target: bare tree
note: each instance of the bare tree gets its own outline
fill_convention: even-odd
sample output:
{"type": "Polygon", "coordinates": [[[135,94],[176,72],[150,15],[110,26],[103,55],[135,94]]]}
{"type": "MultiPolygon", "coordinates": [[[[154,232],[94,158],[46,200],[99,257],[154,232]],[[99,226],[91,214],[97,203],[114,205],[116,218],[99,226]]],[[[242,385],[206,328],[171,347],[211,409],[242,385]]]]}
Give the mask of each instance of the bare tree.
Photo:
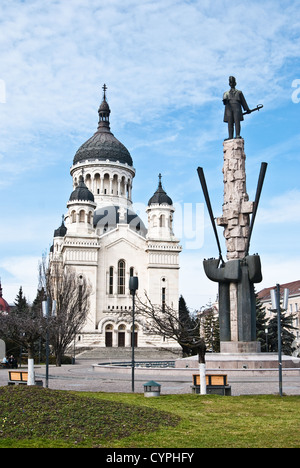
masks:
{"type": "Polygon", "coordinates": [[[47,320],[48,322],[49,340],[56,358],[56,365],[61,367],[62,358],[66,350],[71,344],[75,340],[76,336],[81,330],[86,321],[89,310],[89,299],[91,292],[91,288],[86,279],[83,275],[78,275],[75,270],[69,267],[63,268],[61,264],[57,262],[53,262],[49,265],[47,265],[44,257],[40,267],[40,281],[45,287],[49,305],[49,311],[54,310],[52,301],[56,301],[55,313],[50,314],[47,320]]]}
{"type": "Polygon", "coordinates": [[[146,292],[145,291],[146,302],[142,302],[140,298],[137,295],[136,306],[137,314],[142,317],[146,328],[149,334],[153,334],[160,335],[168,339],[174,339],[183,349],[187,348],[194,351],[198,354],[199,367],[201,384],[201,393],[206,395],[206,368],[205,359],[206,347],[204,339],[200,335],[200,318],[196,317],[191,320],[191,317],[181,317],[177,311],[165,304],[163,308],[158,305],[153,305],[146,292]]]}
{"type": "Polygon", "coordinates": [[[34,364],[34,346],[38,339],[44,334],[45,326],[41,310],[37,309],[34,303],[30,308],[23,294],[22,288],[21,286],[15,302],[15,306],[7,313],[0,313],[0,336],[5,339],[12,341],[21,347],[26,349],[28,353],[28,385],[35,385],[34,364]]]}

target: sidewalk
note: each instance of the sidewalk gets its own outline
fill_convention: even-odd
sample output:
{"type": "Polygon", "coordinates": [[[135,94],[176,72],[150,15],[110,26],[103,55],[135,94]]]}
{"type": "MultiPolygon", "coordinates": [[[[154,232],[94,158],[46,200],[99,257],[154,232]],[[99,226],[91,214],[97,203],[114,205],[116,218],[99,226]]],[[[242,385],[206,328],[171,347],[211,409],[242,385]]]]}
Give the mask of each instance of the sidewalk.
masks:
{"type": "MultiPolygon", "coordinates": [[[[59,368],[51,365],[49,368],[49,388],[63,390],[101,392],[120,392],[131,393],[131,377],[130,373],[124,375],[117,371],[109,372],[104,368],[99,372],[94,372],[92,365],[96,361],[88,360],[78,360],[75,365],[64,365],[59,368]]],[[[155,369],[146,369],[135,374],[135,393],[143,393],[143,384],[150,380],[154,380],[161,384],[161,394],[178,394],[191,393],[192,379],[190,375],[184,375],[180,377],[172,375],[172,371],[164,372],[160,369],[159,375],[156,376],[155,369]]],[[[246,377],[242,376],[232,376],[228,382],[232,389],[232,395],[235,396],[243,394],[277,394],[279,385],[277,376],[265,376],[246,377]]],[[[283,392],[288,395],[300,395],[300,376],[283,377],[283,392]]],[[[45,375],[46,371],[45,366],[35,366],[36,379],[43,379],[45,387],[45,375]]],[[[6,386],[8,379],[8,369],[0,369],[0,386],[6,386]]]]}

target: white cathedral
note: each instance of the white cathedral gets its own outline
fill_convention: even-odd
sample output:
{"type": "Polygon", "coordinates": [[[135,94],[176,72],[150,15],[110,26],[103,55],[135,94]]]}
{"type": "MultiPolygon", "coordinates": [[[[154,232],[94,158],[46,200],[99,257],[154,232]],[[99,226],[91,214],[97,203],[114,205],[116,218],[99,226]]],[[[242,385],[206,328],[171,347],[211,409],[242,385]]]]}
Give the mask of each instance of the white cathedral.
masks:
{"type": "MultiPolygon", "coordinates": [[[[89,315],[80,335],[76,339],[76,347],[131,347],[131,338],[132,328],[130,314],[132,307],[132,297],[129,290],[129,276],[137,276],[139,280],[138,295],[144,300],[144,290],[153,304],[162,306],[167,305],[178,311],[179,289],[179,255],[181,247],[173,232],[173,202],[163,189],[160,176],[157,190],[149,200],[146,211],[148,215],[148,230],[132,206],[132,184],[135,172],[131,155],[124,145],[117,140],[110,130],[110,110],[106,96],[106,86],[104,85],[104,96],[98,111],[99,115],[98,128],[94,135],[79,148],[75,155],[70,172],[73,179],[73,190],[67,203],[68,210],[61,225],[54,233],[54,239],[50,254],[50,261],[60,262],[63,268],[72,267],[79,276],[84,275],[92,287],[89,315]]],[[[174,347],[174,340],[165,340],[160,336],[150,335],[141,320],[137,318],[135,328],[135,347],[174,347]]]]}

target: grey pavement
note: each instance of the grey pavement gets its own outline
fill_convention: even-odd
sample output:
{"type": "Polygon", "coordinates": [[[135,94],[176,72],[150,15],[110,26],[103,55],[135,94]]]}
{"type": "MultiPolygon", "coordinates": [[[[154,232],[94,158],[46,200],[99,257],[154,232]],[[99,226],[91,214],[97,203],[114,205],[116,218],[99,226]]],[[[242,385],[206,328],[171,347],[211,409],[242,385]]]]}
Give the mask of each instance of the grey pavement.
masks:
{"type": "MultiPolygon", "coordinates": [[[[72,365],[64,365],[59,368],[51,365],[49,368],[49,388],[63,390],[101,392],[120,392],[131,393],[131,370],[125,371],[103,368],[99,371],[93,371],[94,360],[77,360],[76,364],[72,365]]],[[[192,374],[197,372],[191,369],[191,373],[185,373],[181,376],[169,369],[165,371],[161,369],[140,369],[135,371],[135,393],[143,393],[143,384],[150,380],[154,380],[161,384],[161,394],[180,394],[191,393],[192,378],[192,374]]],[[[274,394],[278,393],[279,385],[277,375],[257,376],[247,376],[242,373],[236,376],[236,375],[228,377],[228,382],[231,387],[233,396],[241,395],[262,394],[274,394]]],[[[289,395],[300,395],[300,375],[283,376],[283,393],[289,395]]],[[[45,378],[46,370],[44,365],[39,366],[35,366],[36,379],[42,379],[45,387],[45,378]]],[[[8,376],[8,369],[0,369],[0,386],[7,386],[8,376]]]]}

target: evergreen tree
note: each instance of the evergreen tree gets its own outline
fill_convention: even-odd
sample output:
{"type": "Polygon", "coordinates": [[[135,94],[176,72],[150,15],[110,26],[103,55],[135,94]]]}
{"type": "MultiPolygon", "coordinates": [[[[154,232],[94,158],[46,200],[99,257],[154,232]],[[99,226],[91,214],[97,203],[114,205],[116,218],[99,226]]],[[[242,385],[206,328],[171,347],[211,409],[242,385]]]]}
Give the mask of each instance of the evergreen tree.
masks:
{"type": "Polygon", "coordinates": [[[189,320],[190,316],[189,311],[187,307],[186,302],[182,295],[181,295],[179,299],[179,319],[184,322],[189,320]]]}
{"type": "MultiPolygon", "coordinates": [[[[199,331],[197,326],[197,319],[194,319],[190,313],[190,312],[182,295],[181,294],[179,301],[179,320],[180,322],[191,339],[196,332],[196,335],[199,331]]],[[[183,344],[181,344],[183,353],[183,356],[188,356],[196,352],[195,351],[190,347],[186,346],[183,344]]]]}
{"type": "Polygon", "coordinates": [[[17,344],[20,348],[25,349],[28,353],[28,358],[33,359],[34,357],[35,345],[43,333],[43,323],[41,310],[34,309],[30,307],[23,293],[22,287],[21,286],[15,300],[15,307],[13,307],[9,314],[0,316],[0,334],[7,339],[17,344]]]}
{"type": "Polygon", "coordinates": [[[255,293],[256,299],[256,329],[257,339],[261,344],[261,351],[264,352],[269,352],[269,349],[268,350],[267,347],[269,348],[269,340],[268,341],[268,347],[267,345],[266,335],[265,331],[268,326],[268,319],[266,318],[266,314],[265,309],[262,304],[259,298],[257,293],[255,293]]]}
{"type": "Polygon", "coordinates": [[[205,343],[207,347],[208,351],[215,352],[220,352],[220,331],[218,315],[215,313],[215,309],[210,305],[207,309],[202,312],[202,327],[203,325],[205,343]]]}
{"type": "MultiPolygon", "coordinates": [[[[297,316],[281,309],[281,335],[282,353],[286,355],[292,355],[293,349],[292,343],[295,339],[295,335],[292,331],[297,329],[293,326],[293,321],[297,316]]],[[[278,352],[278,332],[277,313],[274,313],[271,319],[268,324],[269,338],[269,343],[270,351],[274,352],[278,352]]]]}
{"type": "Polygon", "coordinates": [[[15,306],[15,312],[19,315],[27,314],[29,311],[29,306],[25,297],[23,294],[22,286],[20,286],[19,291],[14,302],[15,306]]]}

